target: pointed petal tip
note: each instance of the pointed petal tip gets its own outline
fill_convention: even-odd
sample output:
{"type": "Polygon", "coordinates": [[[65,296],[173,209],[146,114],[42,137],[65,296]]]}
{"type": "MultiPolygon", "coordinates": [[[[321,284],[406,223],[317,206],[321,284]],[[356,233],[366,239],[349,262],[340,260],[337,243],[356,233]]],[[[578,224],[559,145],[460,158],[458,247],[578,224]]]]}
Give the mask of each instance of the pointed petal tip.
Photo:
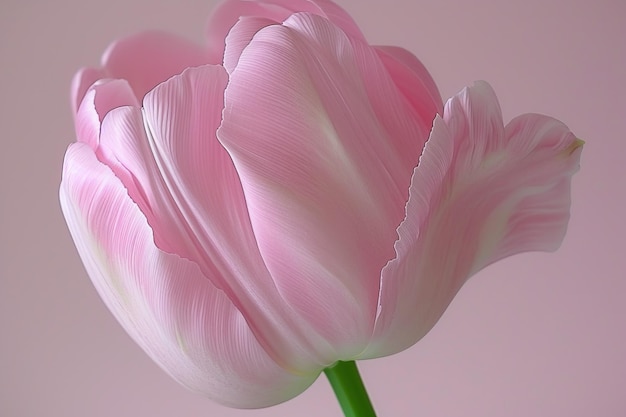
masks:
{"type": "Polygon", "coordinates": [[[580,138],[576,138],[566,149],[564,152],[569,156],[579,149],[582,149],[586,142],[580,138]]]}

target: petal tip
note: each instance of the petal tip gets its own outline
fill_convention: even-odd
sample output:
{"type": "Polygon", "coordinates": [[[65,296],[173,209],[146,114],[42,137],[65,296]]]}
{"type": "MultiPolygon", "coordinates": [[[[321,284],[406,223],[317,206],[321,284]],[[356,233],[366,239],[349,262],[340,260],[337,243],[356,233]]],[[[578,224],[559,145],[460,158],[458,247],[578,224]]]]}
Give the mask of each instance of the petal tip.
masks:
{"type": "Polygon", "coordinates": [[[579,149],[582,149],[586,142],[580,138],[576,138],[564,151],[564,152],[567,156],[571,156],[573,153],[579,149]]]}

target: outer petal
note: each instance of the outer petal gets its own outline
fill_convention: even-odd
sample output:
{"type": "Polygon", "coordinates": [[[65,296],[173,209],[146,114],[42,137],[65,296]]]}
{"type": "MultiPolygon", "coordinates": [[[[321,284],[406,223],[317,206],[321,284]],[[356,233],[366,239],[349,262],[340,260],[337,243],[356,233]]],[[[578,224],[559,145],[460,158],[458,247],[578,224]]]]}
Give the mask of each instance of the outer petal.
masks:
{"type": "Polygon", "coordinates": [[[495,260],[523,251],[556,249],[563,238],[569,217],[571,176],[578,170],[581,142],[561,123],[545,116],[525,115],[513,120],[505,130],[498,102],[488,83],[480,82],[473,87],[466,89],[447,103],[443,120],[438,118],[413,177],[405,219],[398,231],[397,256],[383,271],[379,310],[373,342],[363,357],[373,357],[391,354],[409,347],[428,332],[440,317],[464,282],[474,273],[495,260]]]}
{"type": "Polygon", "coordinates": [[[343,347],[340,358],[347,358],[361,351],[369,339],[375,316],[381,269],[392,256],[397,227],[403,218],[410,177],[429,129],[397,89],[375,51],[364,43],[348,37],[338,28],[319,16],[301,13],[291,16],[284,24],[267,27],[259,32],[242,54],[227,86],[225,115],[218,136],[232,156],[242,181],[255,234],[264,260],[285,300],[337,346],[343,347]]]}
{"type": "Polygon", "coordinates": [[[286,368],[308,373],[328,364],[329,359],[315,354],[320,350],[328,355],[327,343],[285,305],[260,255],[250,223],[240,181],[229,156],[216,138],[216,131],[221,121],[223,94],[228,78],[223,68],[216,66],[205,66],[187,70],[155,88],[145,97],[143,115],[139,108],[120,108],[109,113],[103,123],[98,158],[111,168],[124,183],[132,199],[138,204],[152,228],[157,246],[161,249],[193,261],[213,284],[224,291],[242,313],[260,342],[273,358],[286,368]]]}
{"type": "Polygon", "coordinates": [[[262,0],[258,1],[240,0],[226,0],[215,9],[208,22],[207,29],[207,36],[211,57],[210,64],[221,64],[225,48],[225,40],[229,32],[241,17],[253,17],[263,19],[269,22],[281,23],[294,13],[303,12],[315,14],[328,19],[354,38],[365,39],[360,30],[348,13],[333,2],[324,0],[262,0]]]}
{"type": "Polygon", "coordinates": [[[163,369],[189,388],[199,391],[219,402],[234,407],[261,407],[275,404],[297,395],[309,386],[317,375],[296,376],[288,373],[271,359],[257,341],[242,315],[224,293],[215,288],[194,263],[157,249],[153,242],[152,232],[143,215],[129,197],[125,188],[113,172],[97,160],[92,150],[81,143],[70,146],[66,155],[60,197],[63,211],[82,260],[97,290],[109,308],[131,336],[163,369]]]}

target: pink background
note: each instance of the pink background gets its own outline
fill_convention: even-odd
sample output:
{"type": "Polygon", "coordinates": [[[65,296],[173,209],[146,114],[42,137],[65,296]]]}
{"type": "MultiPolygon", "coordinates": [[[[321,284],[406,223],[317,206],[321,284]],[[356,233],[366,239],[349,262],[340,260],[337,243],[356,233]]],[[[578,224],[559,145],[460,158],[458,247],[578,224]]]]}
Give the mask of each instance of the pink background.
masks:
{"type": "MultiPolygon", "coordinates": [[[[572,416],[626,416],[626,259],[624,240],[626,233],[626,136],[626,3],[622,0],[525,0],[521,1],[467,0],[339,0],[361,26],[372,43],[401,45],[415,52],[431,70],[445,98],[476,79],[490,80],[500,98],[506,120],[523,112],[543,112],[563,120],[580,137],[586,140],[581,172],[574,178],[572,218],[566,242],[557,254],[525,254],[486,269],[469,282],[433,331],[413,348],[395,356],[359,364],[380,416],[572,416]]],[[[170,380],[127,336],[105,308],[87,278],[62,219],[57,196],[63,152],[73,138],[68,92],[71,76],[80,65],[97,65],[101,53],[112,39],[143,29],[162,28],[200,41],[205,20],[214,0],[54,0],[2,0],[0,7],[1,228],[0,233],[0,416],[98,417],[111,416],[341,416],[339,409],[324,377],[300,397],[274,408],[252,411],[230,410],[189,392],[170,380]]]]}

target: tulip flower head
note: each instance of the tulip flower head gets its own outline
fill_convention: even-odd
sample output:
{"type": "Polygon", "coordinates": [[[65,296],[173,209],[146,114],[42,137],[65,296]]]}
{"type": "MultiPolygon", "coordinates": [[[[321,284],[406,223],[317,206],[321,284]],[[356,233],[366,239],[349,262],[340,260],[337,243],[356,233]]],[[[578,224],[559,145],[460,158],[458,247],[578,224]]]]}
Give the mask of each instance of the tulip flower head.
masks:
{"type": "Polygon", "coordinates": [[[519,252],[557,249],[564,236],[569,217],[571,176],[577,171],[582,144],[563,123],[546,116],[525,113],[505,125],[496,96],[487,82],[477,82],[443,103],[434,81],[419,60],[402,48],[370,45],[347,13],[327,0],[226,0],[210,17],[205,47],[162,32],[143,33],[115,42],[104,54],[101,68],[80,69],[71,86],[77,141],[68,147],[59,197],[70,232],[93,284],[118,321],[151,358],[177,381],[225,405],[243,408],[265,407],[290,399],[305,390],[321,373],[339,363],[391,355],[412,346],[432,328],[466,280],[488,264],[519,252]]]}

